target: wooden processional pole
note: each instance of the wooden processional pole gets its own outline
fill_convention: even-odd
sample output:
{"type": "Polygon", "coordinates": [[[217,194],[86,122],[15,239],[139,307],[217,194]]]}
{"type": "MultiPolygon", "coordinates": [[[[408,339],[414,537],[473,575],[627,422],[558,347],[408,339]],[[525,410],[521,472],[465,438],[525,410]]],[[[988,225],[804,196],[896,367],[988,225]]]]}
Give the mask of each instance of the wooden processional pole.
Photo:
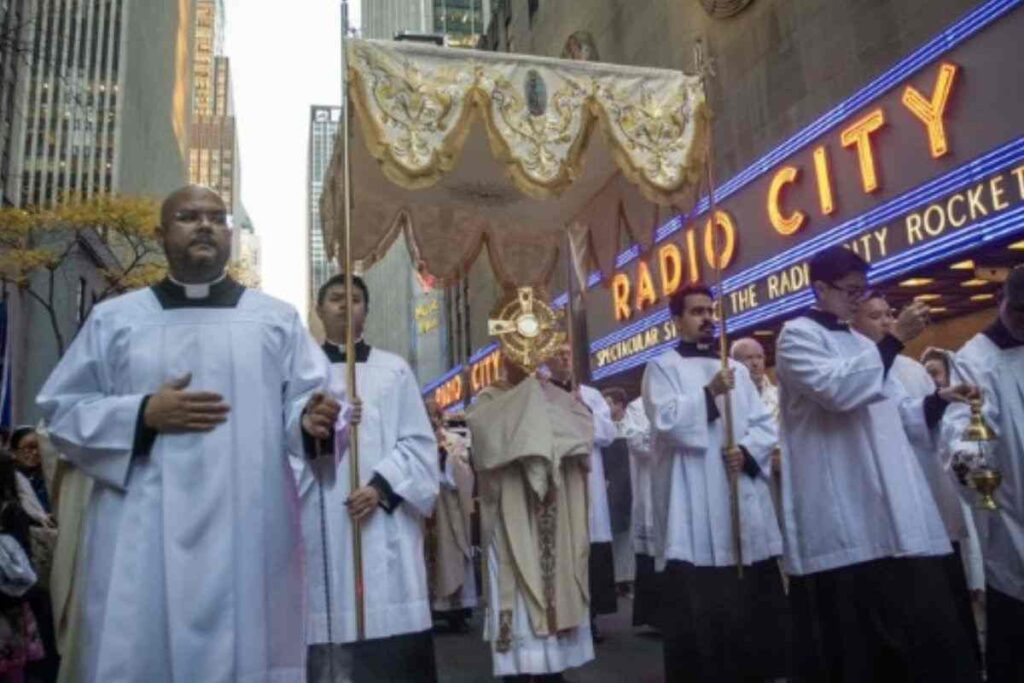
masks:
{"type": "MultiPolygon", "coordinates": [[[[717,211],[713,170],[713,135],[712,126],[709,122],[707,137],[705,168],[708,187],[709,209],[710,220],[707,224],[712,236],[713,263],[715,274],[715,288],[720,327],[719,334],[719,350],[722,370],[729,370],[728,341],[726,326],[726,312],[722,280],[722,263],[717,222],[717,211]]],[[[743,577],[743,565],[741,515],[738,485],[739,473],[729,473],[732,539],[734,556],[739,579],[743,577]]],[[[731,452],[736,446],[732,409],[731,390],[723,395],[723,413],[726,449],[731,452]]],[[[695,61],[702,80],[706,106],[708,99],[708,87],[713,71],[709,60],[705,58],[700,40],[695,47],[695,61]]]]}
{"type": "MultiPolygon", "coordinates": [[[[355,339],[352,321],[353,293],[352,224],[352,172],[350,156],[351,141],[350,137],[351,99],[348,92],[347,53],[347,36],[342,37],[343,64],[342,123],[343,161],[345,182],[343,203],[344,219],[344,264],[346,295],[346,384],[350,402],[357,399],[355,339]]],[[[357,640],[362,641],[365,636],[365,625],[364,584],[360,522],[352,520],[352,535],[355,593],[357,640]]],[[[359,466],[359,425],[350,425],[349,466],[350,493],[356,491],[361,485],[359,466]]]]}

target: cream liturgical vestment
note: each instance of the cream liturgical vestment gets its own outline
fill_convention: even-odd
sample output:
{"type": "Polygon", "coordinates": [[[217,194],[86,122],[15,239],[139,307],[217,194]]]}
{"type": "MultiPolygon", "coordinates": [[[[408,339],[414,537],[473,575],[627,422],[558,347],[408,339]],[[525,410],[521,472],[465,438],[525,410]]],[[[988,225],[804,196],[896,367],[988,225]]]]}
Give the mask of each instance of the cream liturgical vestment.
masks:
{"type": "Polygon", "coordinates": [[[589,625],[588,558],[587,462],[593,446],[593,419],[587,408],[566,391],[529,376],[513,388],[493,386],[482,392],[467,415],[473,443],[472,459],[477,473],[481,500],[482,542],[488,553],[488,607],[484,636],[492,645],[494,676],[554,673],[580,665],[594,658],[589,625]]]}
{"type": "MultiPolygon", "coordinates": [[[[407,363],[396,355],[359,343],[356,348],[357,388],[363,407],[358,433],[361,483],[373,485],[383,492],[381,507],[361,523],[365,602],[365,638],[371,640],[426,631],[432,626],[424,557],[424,520],[432,513],[440,484],[436,441],[415,378],[407,363]]],[[[351,520],[345,504],[350,492],[348,439],[339,439],[335,457],[304,461],[299,477],[306,564],[309,577],[307,639],[310,644],[328,643],[328,608],[324,582],[324,559],[318,486],[322,486],[324,498],[332,634],[333,643],[350,643],[357,640],[355,590],[351,520]]],[[[340,399],[347,395],[343,349],[326,343],[323,347],[330,360],[330,393],[340,399]]]]}
{"type": "Polygon", "coordinates": [[[305,675],[304,590],[298,499],[286,453],[302,451],[301,414],[311,395],[326,384],[327,364],[293,307],[226,279],[194,293],[169,281],[98,304],[37,397],[55,446],[84,473],[95,479],[84,530],[80,626],[76,629],[78,661],[63,661],[77,672],[76,680],[101,683],[302,681],[305,675]],[[218,392],[232,408],[226,422],[209,433],[157,434],[145,428],[140,418],[146,399],[168,381],[191,373],[190,389],[218,392]]]}

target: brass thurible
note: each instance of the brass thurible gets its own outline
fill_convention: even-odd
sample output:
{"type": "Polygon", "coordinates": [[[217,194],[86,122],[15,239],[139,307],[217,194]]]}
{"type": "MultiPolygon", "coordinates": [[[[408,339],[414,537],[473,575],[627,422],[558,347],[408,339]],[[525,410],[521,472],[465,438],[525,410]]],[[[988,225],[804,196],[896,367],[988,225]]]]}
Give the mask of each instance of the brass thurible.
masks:
{"type": "Polygon", "coordinates": [[[994,511],[1000,509],[994,498],[994,494],[1002,482],[1001,472],[990,463],[986,453],[985,444],[996,440],[995,434],[984,418],[982,411],[982,400],[978,398],[971,401],[970,406],[971,413],[970,420],[961,437],[965,441],[977,444],[978,452],[977,460],[969,475],[969,485],[978,492],[979,496],[977,507],[983,510],[994,511]]]}

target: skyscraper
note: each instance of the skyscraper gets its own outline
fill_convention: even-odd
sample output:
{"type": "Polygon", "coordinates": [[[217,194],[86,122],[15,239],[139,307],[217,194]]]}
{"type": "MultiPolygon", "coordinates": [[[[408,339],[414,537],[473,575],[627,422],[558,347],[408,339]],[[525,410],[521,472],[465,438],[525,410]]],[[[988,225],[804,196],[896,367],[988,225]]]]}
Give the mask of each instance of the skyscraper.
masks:
{"type": "MultiPolygon", "coordinates": [[[[0,19],[19,23],[18,62],[8,62],[10,50],[1,55],[0,76],[3,80],[0,145],[6,137],[4,168],[4,204],[51,207],[66,197],[89,197],[111,193],[160,197],[186,182],[191,101],[193,1],[161,2],[138,0],[0,0],[0,19]],[[6,87],[12,80],[17,83],[12,97],[6,87]]],[[[23,292],[8,290],[8,309],[11,328],[13,412],[16,421],[33,423],[39,418],[34,398],[60,354],[54,330],[71,340],[87,308],[86,304],[107,288],[106,269],[116,267],[123,254],[93,231],[80,232],[52,278],[58,284],[49,311],[23,292]]],[[[45,280],[49,275],[37,271],[32,282],[45,280]]]]}
{"type": "Polygon", "coordinates": [[[342,108],[333,106],[311,106],[310,111],[310,119],[308,161],[308,180],[307,231],[309,261],[310,295],[312,300],[320,287],[335,271],[334,265],[326,256],[324,245],[320,213],[320,202],[325,175],[331,160],[335,137],[341,121],[342,108]]]}
{"type": "Polygon", "coordinates": [[[13,192],[14,184],[12,174],[16,172],[15,157],[20,156],[20,146],[14,143],[20,139],[20,129],[25,125],[24,116],[18,116],[20,93],[24,86],[23,71],[28,62],[27,58],[30,47],[29,14],[29,0],[0,0],[0,206],[9,206],[18,203],[18,197],[13,192]]]}
{"type": "Polygon", "coordinates": [[[24,3],[12,2],[24,10],[28,40],[24,46],[17,109],[25,113],[22,126],[11,143],[8,194],[22,204],[51,205],[63,195],[116,192],[159,194],[181,184],[185,177],[184,160],[188,132],[189,52],[189,3],[153,3],[124,0],[57,0],[24,3]]]}
{"type": "Polygon", "coordinates": [[[429,33],[434,29],[433,0],[373,0],[369,2],[364,2],[362,8],[362,17],[363,21],[362,36],[366,38],[391,40],[400,32],[429,33]]]}
{"type": "MultiPolygon", "coordinates": [[[[189,178],[191,182],[210,187],[221,196],[229,213],[234,214],[238,210],[240,191],[240,167],[229,58],[223,54],[225,20],[223,0],[197,0],[194,32],[192,120],[189,159],[189,178]]],[[[238,254],[236,243],[233,250],[233,257],[238,254]]]]}

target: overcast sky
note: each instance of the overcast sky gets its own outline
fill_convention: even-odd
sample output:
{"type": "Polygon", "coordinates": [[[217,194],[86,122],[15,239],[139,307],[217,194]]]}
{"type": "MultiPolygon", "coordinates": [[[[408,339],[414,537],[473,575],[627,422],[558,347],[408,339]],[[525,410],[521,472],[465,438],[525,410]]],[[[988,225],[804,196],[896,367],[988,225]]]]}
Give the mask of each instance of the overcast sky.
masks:
{"type": "MultiPolygon", "coordinates": [[[[240,146],[242,200],[252,219],[262,247],[263,290],[295,305],[305,317],[307,271],[306,238],[306,197],[309,106],[314,104],[333,105],[340,103],[340,0],[226,0],[226,53],[230,57],[240,146]]],[[[351,0],[351,24],[360,26],[360,0],[351,0]]]]}

